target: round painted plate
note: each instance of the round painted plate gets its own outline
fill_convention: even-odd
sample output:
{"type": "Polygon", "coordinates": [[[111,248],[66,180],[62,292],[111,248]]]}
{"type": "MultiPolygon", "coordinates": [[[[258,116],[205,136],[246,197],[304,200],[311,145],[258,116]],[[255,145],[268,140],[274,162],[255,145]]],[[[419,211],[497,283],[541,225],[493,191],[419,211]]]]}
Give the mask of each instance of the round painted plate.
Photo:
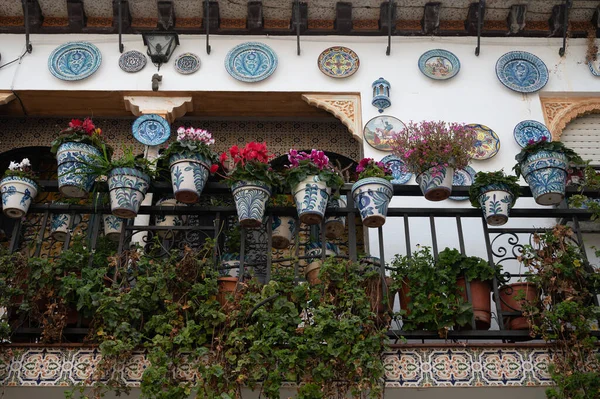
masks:
{"type": "Polygon", "coordinates": [[[48,61],[48,66],[51,73],[59,79],[69,81],[82,80],[92,75],[100,66],[102,59],[99,49],[94,45],[88,42],[70,42],[57,47],[50,55],[48,61]]]}
{"type": "Polygon", "coordinates": [[[358,69],[360,65],[359,57],[354,51],[346,47],[340,46],[336,46],[325,49],[320,55],[318,59],[318,68],[326,75],[333,78],[345,78],[353,75],[358,69]]]}
{"type": "Polygon", "coordinates": [[[593,61],[593,60],[588,63],[588,65],[589,69],[593,76],[595,76],[600,77],[600,53],[596,55],[597,60],[593,61]]]}
{"type": "Polygon", "coordinates": [[[500,148],[500,141],[498,135],[493,130],[486,126],[478,124],[467,125],[474,128],[477,133],[477,141],[474,148],[470,153],[475,160],[484,160],[489,159],[496,155],[500,148]]]}
{"type": "Polygon", "coordinates": [[[460,63],[457,57],[452,53],[448,51],[440,49],[435,49],[426,52],[419,58],[418,65],[421,72],[426,76],[432,79],[439,80],[446,80],[455,76],[460,71],[460,63]]]}
{"type": "MultiPolygon", "coordinates": [[[[453,177],[453,186],[469,186],[473,184],[476,172],[472,167],[468,166],[464,169],[459,169],[455,170],[453,177]]],[[[467,200],[470,198],[467,196],[450,196],[449,199],[457,201],[462,201],[467,200]]]]}
{"type": "Polygon", "coordinates": [[[230,50],[225,59],[225,67],[230,75],[236,79],[245,82],[256,82],[261,81],[269,77],[275,70],[278,63],[277,56],[270,47],[262,43],[256,42],[247,42],[239,45],[230,50]]]}
{"type": "Polygon", "coordinates": [[[120,56],[119,61],[119,66],[123,71],[131,73],[137,72],[143,69],[146,65],[147,61],[146,56],[142,53],[136,50],[132,50],[124,53],[120,56]]]}
{"type": "Polygon", "coordinates": [[[513,91],[524,93],[530,93],[538,91],[545,86],[548,81],[549,76],[547,67],[541,59],[530,53],[522,51],[512,51],[505,54],[499,58],[496,64],[496,74],[501,83],[513,91]]]}
{"type": "Polygon", "coordinates": [[[153,146],[161,144],[168,140],[170,136],[170,126],[167,120],[160,116],[155,114],[146,114],[137,118],[133,124],[132,129],[133,135],[136,140],[145,145],[153,146]]]}
{"type": "Polygon", "coordinates": [[[184,53],[175,58],[174,64],[176,71],[182,74],[191,74],[199,70],[201,62],[198,56],[192,53],[184,53]]]}
{"type": "Polygon", "coordinates": [[[552,141],[552,134],[545,125],[537,121],[531,120],[525,120],[520,122],[515,126],[514,131],[514,137],[516,141],[519,146],[523,147],[527,146],[530,142],[534,143],[540,141],[544,136],[547,141],[552,141]]]}
{"type": "Polygon", "coordinates": [[[404,164],[402,160],[398,156],[394,155],[389,155],[384,157],[381,161],[383,163],[392,171],[393,178],[390,182],[393,184],[404,184],[408,182],[412,178],[413,174],[404,170],[404,164]]]}
{"type": "Polygon", "coordinates": [[[368,144],[374,148],[379,150],[388,152],[393,151],[390,142],[393,135],[405,128],[405,124],[400,120],[391,116],[384,115],[380,116],[377,116],[368,121],[364,128],[363,135],[368,144]]]}

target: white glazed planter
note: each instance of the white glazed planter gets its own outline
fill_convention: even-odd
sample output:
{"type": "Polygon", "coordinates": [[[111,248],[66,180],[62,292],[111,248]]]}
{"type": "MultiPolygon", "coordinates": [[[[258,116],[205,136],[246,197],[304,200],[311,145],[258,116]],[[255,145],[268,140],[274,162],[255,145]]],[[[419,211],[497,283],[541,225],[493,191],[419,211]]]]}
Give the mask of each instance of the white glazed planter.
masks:
{"type": "MultiPolygon", "coordinates": [[[[163,215],[159,213],[155,217],[155,226],[162,227],[171,227],[182,226],[185,222],[187,218],[185,216],[173,215],[163,215]]],[[[157,201],[156,206],[178,206],[185,205],[173,198],[168,198],[157,201]]],[[[177,235],[178,231],[172,230],[158,230],[157,233],[158,236],[169,239],[177,235]]]]}
{"type": "Polygon", "coordinates": [[[150,184],[150,177],[136,169],[130,168],[115,168],[109,173],[108,180],[110,195],[111,208],[112,214],[118,217],[126,219],[135,218],[150,184]]]}
{"type": "Polygon", "coordinates": [[[119,241],[123,225],[123,219],[113,215],[103,215],[104,235],[112,241],[119,241]]]}
{"type": "Polygon", "coordinates": [[[80,198],[87,197],[92,188],[97,175],[93,173],[93,166],[97,166],[101,155],[100,150],[89,144],[74,142],[65,142],[59,146],[56,156],[58,164],[58,183],[59,191],[67,197],[80,198]]]}
{"type": "Polygon", "coordinates": [[[245,228],[256,228],[261,226],[263,221],[264,213],[267,201],[271,195],[271,190],[269,186],[259,181],[241,181],[236,183],[231,187],[239,219],[240,225],[245,228]]]}
{"type": "Polygon", "coordinates": [[[221,267],[219,270],[219,277],[225,277],[238,278],[239,274],[240,264],[240,260],[239,255],[236,255],[227,253],[222,256],[221,261],[221,267]]]}
{"type": "Polygon", "coordinates": [[[278,249],[284,249],[288,248],[292,241],[294,236],[295,228],[296,223],[294,217],[279,216],[273,215],[272,220],[272,247],[278,249]]]}
{"type": "Polygon", "coordinates": [[[66,241],[67,238],[75,227],[81,222],[81,215],[77,214],[74,215],[70,214],[55,214],[52,218],[50,227],[51,233],[50,232],[51,237],[57,241],[62,242],[66,241]]]}
{"type": "Polygon", "coordinates": [[[564,154],[559,152],[542,150],[535,153],[529,154],[525,161],[521,163],[521,171],[525,180],[530,187],[534,198],[537,204],[544,205],[554,205],[558,204],[564,199],[567,180],[568,159],[564,154]]]}
{"type": "Polygon", "coordinates": [[[10,176],[0,180],[0,191],[2,198],[2,208],[5,215],[10,218],[21,218],[26,214],[30,205],[38,192],[38,185],[31,179],[23,177],[10,176]]]}
{"type": "Polygon", "coordinates": [[[210,161],[201,155],[190,152],[183,153],[174,155],[169,158],[172,183],[173,190],[175,198],[180,202],[187,204],[192,204],[197,202],[208,179],[210,167],[210,161]]]}
{"type": "Polygon", "coordinates": [[[440,201],[449,198],[452,190],[454,170],[452,167],[438,169],[436,168],[431,168],[421,173],[416,177],[416,181],[419,185],[426,199],[432,201],[440,201]]]}
{"type": "Polygon", "coordinates": [[[494,184],[481,189],[481,193],[478,198],[484,217],[489,225],[494,226],[504,225],[508,221],[510,209],[512,208],[513,200],[513,196],[503,184],[494,184]]]}
{"type": "MultiPolygon", "coordinates": [[[[342,216],[333,216],[326,218],[325,224],[325,232],[326,238],[331,239],[336,239],[342,236],[345,229],[345,225],[346,217],[342,216]]],[[[344,195],[339,198],[330,200],[329,206],[333,208],[345,208],[347,205],[346,196],[344,195]]]]}
{"type": "Polygon", "coordinates": [[[317,175],[311,175],[294,187],[292,191],[295,201],[300,222],[309,225],[321,224],[326,208],[331,190],[317,175]]]}
{"type": "Polygon", "coordinates": [[[393,186],[387,179],[373,177],[362,179],[356,182],[352,188],[352,197],[361,215],[363,225],[370,228],[382,227],[385,223],[389,203],[393,195],[393,186]]]}

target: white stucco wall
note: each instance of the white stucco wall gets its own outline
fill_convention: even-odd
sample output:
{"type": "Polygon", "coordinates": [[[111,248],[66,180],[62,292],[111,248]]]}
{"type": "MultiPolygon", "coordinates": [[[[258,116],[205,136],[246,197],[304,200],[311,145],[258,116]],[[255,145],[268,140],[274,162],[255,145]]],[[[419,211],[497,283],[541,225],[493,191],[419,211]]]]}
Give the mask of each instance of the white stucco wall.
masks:
{"type": "MultiPolygon", "coordinates": [[[[391,56],[385,56],[387,37],[305,37],[301,39],[302,55],[296,56],[296,37],[241,37],[212,35],[211,40],[212,54],[206,55],[204,36],[180,36],[180,45],[169,63],[160,67],[163,78],[160,91],[173,90],[344,92],[360,92],[362,97],[362,118],[363,124],[379,113],[370,103],[372,97],[371,83],[380,76],[390,81],[392,106],[383,114],[392,115],[404,121],[439,120],[484,124],[493,129],[501,138],[501,148],[497,156],[487,161],[474,161],[471,166],[476,170],[511,169],[519,148],[513,138],[513,127],[522,120],[532,119],[544,122],[538,94],[520,94],[507,89],[496,79],[495,64],[500,56],[509,51],[522,50],[535,54],[545,62],[549,71],[549,81],[542,93],[570,93],[580,95],[595,95],[600,89],[600,79],[591,75],[585,63],[586,39],[569,39],[566,57],[562,58],[557,54],[563,39],[482,38],[481,56],[473,55],[477,38],[393,37],[391,56]],[[225,56],[232,47],[244,41],[260,41],[272,47],[279,59],[279,66],[271,77],[259,83],[242,83],[230,77],[224,67],[225,56]],[[353,49],[360,57],[360,70],[348,79],[332,79],[321,73],[317,66],[317,59],[322,50],[332,45],[344,45],[353,49]],[[448,81],[434,81],[422,75],[417,66],[418,59],[423,52],[439,47],[451,51],[461,60],[461,70],[456,77],[448,81]],[[193,52],[201,57],[202,68],[194,75],[180,75],[174,69],[172,63],[175,57],[184,52],[193,52]]],[[[32,35],[33,53],[24,57],[21,62],[0,69],[0,90],[150,90],[150,78],[157,70],[151,63],[139,73],[129,74],[118,69],[118,35],[32,35]],[[47,67],[48,55],[60,44],[77,40],[90,41],[101,49],[103,60],[100,69],[91,77],[79,82],[63,82],[52,76],[47,67]]],[[[404,252],[402,220],[389,220],[384,229],[386,236],[385,253],[388,260],[394,253],[404,252]]],[[[24,35],[0,35],[0,48],[3,63],[18,57],[24,50],[24,35]]],[[[467,249],[470,254],[485,255],[481,239],[481,224],[478,220],[464,225],[467,236],[467,249]]],[[[445,201],[441,203],[428,202],[420,198],[402,198],[395,200],[392,206],[451,207],[469,207],[468,202],[445,201]]],[[[452,232],[438,237],[440,247],[457,245],[454,220],[436,222],[440,231],[452,232]]],[[[428,244],[430,240],[427,219],[413,221],[412,243],[428,244]]],[[[146,52],[140,35],[124,36],[125,49],[146,52]]],[[[377,150],[364,143],[364,155],[378,159],[389,154],[377,150]]],[[[533,206],[531,198],[518,201],[517,207],[533,206]]],[[[377,255],[376,241],[372,241],[372,254],[377,255]]],[[[511,225],[524,221],[510,221],[511,225]]],[[[377,236],[371,232],[372,240],[377,236]]]]}

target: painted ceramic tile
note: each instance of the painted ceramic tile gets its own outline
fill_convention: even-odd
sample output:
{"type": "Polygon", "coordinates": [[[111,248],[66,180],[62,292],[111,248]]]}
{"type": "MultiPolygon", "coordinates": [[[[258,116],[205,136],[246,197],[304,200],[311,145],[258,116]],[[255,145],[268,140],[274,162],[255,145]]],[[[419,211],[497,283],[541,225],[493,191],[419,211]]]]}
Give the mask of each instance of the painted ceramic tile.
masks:
{"type": "Polygon", "coordinates": [[[176,71],[182,74],[191,74],[199,70],[201,64],[200,60],[198,56],[192,53],[184,53],[175,58],[174,64],[176,71]]]}
{"type": "Polygon", "coordinates": [[[262,43],[256,42],[247,42],[239,45],[230,50],[225,59],[225,66],[228,73],[236,79],[245,82],[257,82],[265,79],[272,75],[276,68],[278,63],[277,57],[273,50],[268,46],[262,43]]]}
{"type": "Polygon", "coordinates": [[[147,145],[152,146],[161,144],[168,140],[170,136],[170,125],[165,119],[158,115],[154,114],[148,114],[140,116],[136,119],[132,127],[133,137],[141,143],[147,145]]]}
{"type": "Polygon", "coordinates": [[[500,148],[500,141],[498,135],[491,129],[485,125],[475,124],[467,125],[473,127],[477,133],[477,141],[474,148],[471,152],[474,160],[485,160],[494,157],[498,152],[500,148]]]}
{"type": "Polygon", "coordinates": [[[530,93],[538,91],[545,86],[548,81],[549,76],[547,67],[541,59],[530,53],[522,51],[511,51],[499,58],[496,65],[496,74],[501,83],[512,90],[523,93],[530,93]]]}
{"type": "Polygon", "coordinates": [[[382,115],[384,116],[377,116],[366,123],[364,130],[363,135],[368,144],[374,148],[383,151],[393,151],[390,142],[392,136],[405,128],[405,124],[400,120],[394,117],[382,115]]]}
{"type": "Polygon", "coordinates": [[[552,141],[552,134],[545,125],[537,121],[531,120],[526,120],[518,123],[515,127],[513,132],[515,140],[519,146],[524,147],[531,143],[540,141],[544,138],[548,141],[552,141]]]}
{"type": "Polygon", "coordinates": [[[340,46],[334,46],[336,47],[331,47],[323,51],[320,55],[317,62],[320,70],[327,76],[335,78],[345,78],[353,75],[358,70],[360,63],[358,56],[354,51],[346,47],[340,46]]]}
{"type": "MultiPolygon", "coordinates": [[[[453,186],[470,186],[473,182],[475,177],[476,171],[472,167],[468,166],[464,169],[458,169],[454,171],[453,180],[453,186]]],[[[467,196],[450,196],[449,199],[457,201],[464,201],[470,198],[467,196]]]]}
{"type": "Polygon", "coordinates": [[[398,156],[394,155],[389,155],[384,157],[381,161],[392,171],[393,179],[391,182],[393,184],[404,184],[408,182],[412,178],[413,174],[405,170],[404,163],[398,156]]]}
{"type": "Polygon", "coordinates": [[[132,73],[137,72],[141,70],[145,67],[147,63],[147,59],[145,55],[140,52],[135,50],[131,50],[124,53],[120,56],[119,61],[119,66],[123,71],[132,73]]]}
{"type": "Polygon", "coordinates": [[[48,62],[48,67],[51,73],[59,79],[63,80],[72,81],[85,79],[97,71],[102,61],[102,57],[98,48],[92,44],[87,42],[70,42],[60,46],[53,51],[49,57],[48,62]]]}
{"type": "Polygon", "coordinates": [[[439,80],[446,80],[455,76],[460,71],[460,63],[457,57],[452,53],[448,51],[440,49],[436,49],[425,52],[419,59],[418,65],[421,72],[426,76],[432,79],[439,80]]]}

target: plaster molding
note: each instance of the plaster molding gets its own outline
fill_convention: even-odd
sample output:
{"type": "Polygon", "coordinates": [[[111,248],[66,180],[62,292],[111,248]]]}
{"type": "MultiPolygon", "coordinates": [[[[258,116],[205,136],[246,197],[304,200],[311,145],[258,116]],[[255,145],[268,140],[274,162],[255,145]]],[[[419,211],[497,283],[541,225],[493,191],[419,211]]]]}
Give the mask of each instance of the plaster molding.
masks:
{"type": "Polygon", "coordinates": [[[124,96],[125,108],[136,116],[140,116],[146,114],[157,114],[163,116],[169,123],[173,123],[175,119],[182,117],[188,112],[193,111],[192,97],[163,97],[141,96],[124,96]]]}
{"type": "Polygon", "coordinates": [[[324,110],[332,114],[342,122],[348,129],[354,138],[359,142],[363,142],[362,129],[362,120],[361,101],[360,94],[339,94],[330,93],[326,94],[303,94],[301,98],[310,105],[324,110]]]}
{"type": "Polygon", "coordinates": [[[561,135],[567,124],[576,118],[584,114],[594,112],[600,112],[600,97],[541,97],[542,108],[546,124],[552,135],[554,141],[560,140],[561,135]]]}
{"type": "Polygon", "coordinates": [[[0,92],[0,105],[4,105],[7,104],[17,97],[11,92],[0,92]]]}

